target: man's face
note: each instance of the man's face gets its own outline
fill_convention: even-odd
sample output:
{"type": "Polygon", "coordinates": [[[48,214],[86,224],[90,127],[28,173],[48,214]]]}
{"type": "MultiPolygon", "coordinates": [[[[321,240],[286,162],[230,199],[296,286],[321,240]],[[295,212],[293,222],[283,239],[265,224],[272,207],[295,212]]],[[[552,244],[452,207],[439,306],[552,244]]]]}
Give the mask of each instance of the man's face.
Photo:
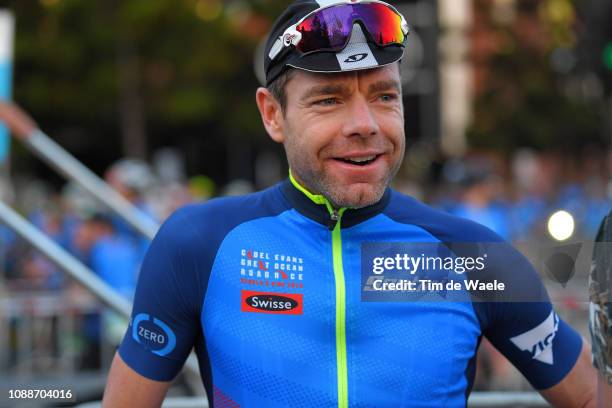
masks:
{"type": "Polygon", "coordinates": [[[399,70],[397,63],[382,68],[338,74],[319,74],[297,71],[286,85],[287,105],[282,121],[282,133],[284,146],[293,175],[300,183],[312,192],[326,196],[336,208],[342,207],[359,208],[374,204],[380,200],[386,188],[399,169],[405,150],[404,119],[399,70]]]}

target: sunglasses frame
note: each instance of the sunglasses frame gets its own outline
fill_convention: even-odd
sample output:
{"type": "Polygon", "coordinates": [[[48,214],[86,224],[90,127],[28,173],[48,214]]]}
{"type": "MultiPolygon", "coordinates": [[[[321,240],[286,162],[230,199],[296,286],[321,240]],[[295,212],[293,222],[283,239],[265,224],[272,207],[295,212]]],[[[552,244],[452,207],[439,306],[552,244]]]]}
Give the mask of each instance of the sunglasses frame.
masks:
{"type": "MultiPolygon", "coordinates": [[[[296,23],[285,30],[283,34],[279,37],[270,51],[269,57],[272,61],[279,56],[283,50],[291,46],[297,47],[302,38],[302,34],[297,29],[297,27],[314,14],[328,8],[336,7],[341,5],[368,4],[381,4],[389,8],[401,17],[401,28],[405,37],[409,35],[410,31],[410,28],[404,16],[392,5],[380,0],[344,0],[336,3],[321,7],[312,11],[302,18],[296,23]]],[[[366,35],[375,41],[366,26],[365,28],[366,35]]],[[[320,51],[318,50],[302,53],[305,55],[320,51]]],[[[350,35],[346,43],[350,42],[350,35]]]]}

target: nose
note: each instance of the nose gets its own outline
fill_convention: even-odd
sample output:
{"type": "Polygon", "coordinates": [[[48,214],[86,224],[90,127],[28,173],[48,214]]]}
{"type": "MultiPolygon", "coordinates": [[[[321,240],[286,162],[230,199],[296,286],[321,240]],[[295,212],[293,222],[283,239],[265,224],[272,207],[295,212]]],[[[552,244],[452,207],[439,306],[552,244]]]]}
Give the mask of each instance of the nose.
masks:
{"type": "Polygon", "coordinates": [[[354,136],[365,138],[378,134],[380,129],[372,108],[366,99],[361,95],[354,98],[348,104],[348,110],[344,128],[344,134],[351,137],[354,136]]]}

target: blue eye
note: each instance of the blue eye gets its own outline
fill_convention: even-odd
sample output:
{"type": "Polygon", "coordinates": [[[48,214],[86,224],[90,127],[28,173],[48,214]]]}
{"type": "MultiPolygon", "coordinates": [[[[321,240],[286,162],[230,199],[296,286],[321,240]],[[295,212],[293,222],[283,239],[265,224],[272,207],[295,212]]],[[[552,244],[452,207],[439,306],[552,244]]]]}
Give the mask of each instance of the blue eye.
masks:
{"type": "Polygon", "coordinates": [[[327,106],[331,106],[336,104],[337,103],[337,99],[335,98],[327,98],[315,102],[316,105],[327,106]]]}
{"type": "Polygon", "coordinates": [[[397,96],[393,94],[384,94],[380,96],[380,99],[384,102],[388,102],[395,101],[397,98],[397,96]]]}

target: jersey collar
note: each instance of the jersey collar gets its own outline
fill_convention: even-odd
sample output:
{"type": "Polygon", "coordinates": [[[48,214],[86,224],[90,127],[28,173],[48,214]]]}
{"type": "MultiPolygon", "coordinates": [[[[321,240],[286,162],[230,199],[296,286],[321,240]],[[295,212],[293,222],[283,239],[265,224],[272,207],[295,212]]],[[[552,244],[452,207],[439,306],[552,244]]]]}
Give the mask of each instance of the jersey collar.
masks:
{"type": "MultiPolygon", "coordinates": [[[[321,224],[325,225],[329,225],[331,206],[325,196],[313,194],[297,182],[290,172],[289,177],[286,181],[282,183],[281,190],[291,206],[303,215],[321,224]]],[[[390,200],[391,192],[388,187],[383,196],[379,202],[370,206],[358,209],[346,209],[342,215],[341,226],[343,228],[351,227],[367,220],[383,212],[390,200]]]]}

